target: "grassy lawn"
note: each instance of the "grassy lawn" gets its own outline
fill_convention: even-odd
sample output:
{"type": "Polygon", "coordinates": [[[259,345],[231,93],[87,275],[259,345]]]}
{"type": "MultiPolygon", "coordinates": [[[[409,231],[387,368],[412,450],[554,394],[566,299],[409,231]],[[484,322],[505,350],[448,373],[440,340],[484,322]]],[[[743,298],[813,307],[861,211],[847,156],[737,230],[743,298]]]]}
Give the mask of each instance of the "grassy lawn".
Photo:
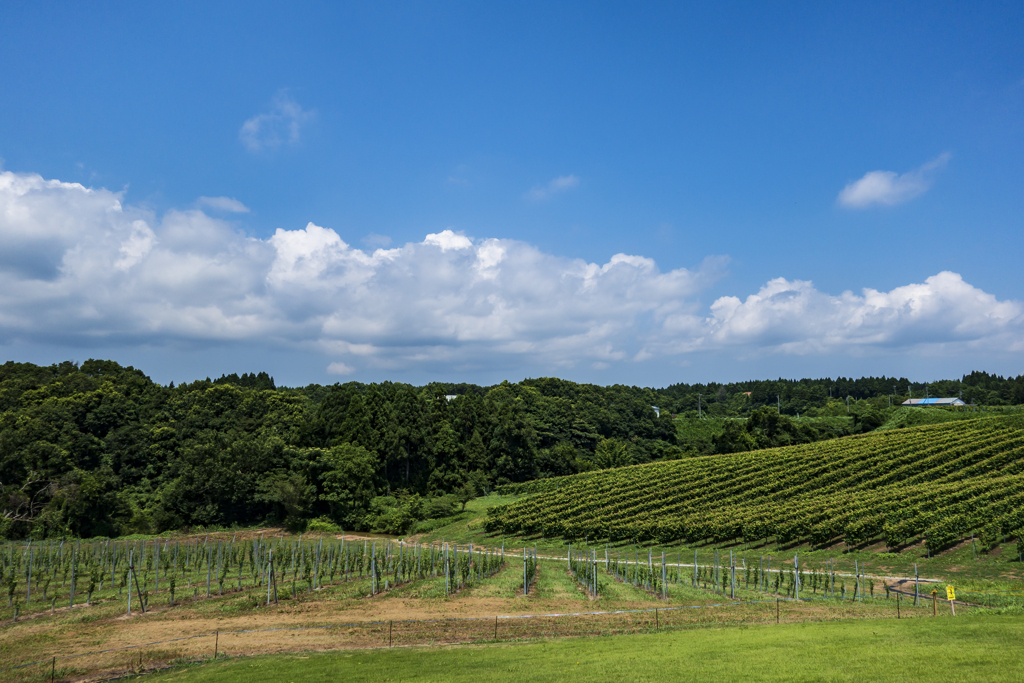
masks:
{"type": "Polygon", "coordinates": [[[351,683],[377,681],[443,681],[477,683],[492,681],[597,681],[735,680],[754,681],[989,681],[1020,681],[1024,673],[1021,643],[1024,638],[1024,617],[979,616],[959,618],[817,623],[743,627],[509,644],[321,653],[230,659],[166,672],[152,677],[158,681],[192,681],[229,682],[259,679],[262,683],[343,680],[351,683]]]}

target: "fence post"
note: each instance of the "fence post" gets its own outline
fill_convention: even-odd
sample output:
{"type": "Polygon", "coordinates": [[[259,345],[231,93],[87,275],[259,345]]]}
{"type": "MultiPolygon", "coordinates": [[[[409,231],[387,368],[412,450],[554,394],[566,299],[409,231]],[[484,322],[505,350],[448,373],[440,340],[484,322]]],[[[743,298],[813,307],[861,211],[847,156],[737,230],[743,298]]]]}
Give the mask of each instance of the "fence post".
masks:
{"type": "Polygon", "coordinates": [[[777,624],[781,623],[780,622],[780,600],[777,596],[777,609],[776,613],[777,619],[777,624]]]}
{"type": "Polygon", "coordinates": [[[794,555],[794,592],[796,600],[799,601],[800,597],[800,581],[799,564],[798,553],[794,555]]]}
{"type": "Polygon", "coordinates": [[[215,642],[214,659],[216,659],[217,658],[219,642],[219,630],[215,632],[215,642]]]}
{"type": "Polygon", "coordinates": [[[497,638],[498,621],[498,617],[497,614],[495,618],[494,633],[494,640],[498,639],[497,638]]]}

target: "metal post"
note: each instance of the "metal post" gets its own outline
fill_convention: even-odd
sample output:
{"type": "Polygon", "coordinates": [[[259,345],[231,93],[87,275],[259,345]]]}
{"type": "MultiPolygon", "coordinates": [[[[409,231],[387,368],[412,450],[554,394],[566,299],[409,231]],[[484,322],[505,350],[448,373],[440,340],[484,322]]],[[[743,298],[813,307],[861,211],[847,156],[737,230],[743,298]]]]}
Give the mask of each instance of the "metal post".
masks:
{"type": "Polygon", "coordinates": [[[798,554],[794,554],[794,587],[796,600],[800,600],[800,586],[799,565],[798,554]]]}
{"type": "Polygon", "coordinates": [[[77,545],[73,552],[71,574],[70,597],[70,607],[74,606],[75,585],[77,558],[77,545]]]}
{"type": "Polygon", "coordinates": [[[730,574],[731,594],[731,598],[735,600],[735,568],[734,555],[732,549],[730,552],[730,574]]]}
{"type": "Polygon", "coordinates": [[[132,601],[132,580],[131,582],[132,574],[132,564],[133,560],[132,557],[133,551],[129,550],[129,558],[128,581],[128,615],[131,615],[132,601]]]}

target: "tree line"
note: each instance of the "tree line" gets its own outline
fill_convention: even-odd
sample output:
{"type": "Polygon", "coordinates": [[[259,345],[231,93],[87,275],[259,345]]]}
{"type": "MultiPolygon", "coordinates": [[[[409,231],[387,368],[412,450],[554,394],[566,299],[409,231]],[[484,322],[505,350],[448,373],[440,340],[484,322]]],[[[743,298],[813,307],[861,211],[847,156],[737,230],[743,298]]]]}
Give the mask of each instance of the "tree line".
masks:
{"type": "MultiPolygon", "coordinates": [[[[454,514],[468,500],[499,485],[590,470],[685,457],[672,413],[686,413],[691,398],[707,390],[722,409],[753,417],[748,435],[731,434],[722,451],[737,449],[737,444],[771,445],[791,426],[763,408],[780,383],[674,386],[658,389],[618,385],[604,387],[547,377],[491,386],[433,383],[420,387],[394,382],[278,387],[266,373],[220,376],[174,386],[155,383],[141,371],[106,359],[46,366],[10,362],[0,365],[0,538],[109,536],[272,522],[300,530],[314,518],[353,530],[405,533],[454,514]]],[[[983,376],[988,391],[1019,390],[1022,381],[983,376]]],[[[806,386],[823,387],[832,380],[816,380],[806,386]]],[[[795,391],[805,384],[781,382],[795,391]]],[[[817,404],[828,407],[828,393],[817,404]]]]}

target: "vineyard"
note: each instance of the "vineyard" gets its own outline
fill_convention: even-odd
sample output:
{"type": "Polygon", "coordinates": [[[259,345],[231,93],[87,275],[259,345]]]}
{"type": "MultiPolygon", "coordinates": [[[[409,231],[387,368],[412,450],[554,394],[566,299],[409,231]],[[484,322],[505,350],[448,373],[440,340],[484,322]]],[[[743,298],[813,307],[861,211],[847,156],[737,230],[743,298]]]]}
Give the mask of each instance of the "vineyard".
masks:
{"type": "Polygon", "coordinates": [[[485,527],[489,533],[538,535],[570,539],[699,544],[810,544],[812,549],[844,542],[850,547],[882,541],[892,550],[923,539],[929,552],[940,552],[975,532],[984,548],[1016,537],[1020,551],[1024,526],[1024,417],[1014,416],[951,422],[755,452],[711,456],[619,468],[531,482],[512,487],[509,493],[530,494],[517,501],[490,509],[485,527]]]}
{"type": "Polygon", "coordinates": [[[241,541],[203,538],[136,540],[87,540],[10,543],[0,546],[0,582],[13,617],[44,613],[78,604],[123,603],[127,612],[142,611],[155,606],[173,606],[184,600],[243,593],[256,605],[277,603],[339,583],[363,581],[370,596],[430,577],[443,577],[445,597],[494,575],[506,564],[503,549],[445,544],[438,546],[379,539],[351,541],[320,538],[258,537],[241,541]]]}

